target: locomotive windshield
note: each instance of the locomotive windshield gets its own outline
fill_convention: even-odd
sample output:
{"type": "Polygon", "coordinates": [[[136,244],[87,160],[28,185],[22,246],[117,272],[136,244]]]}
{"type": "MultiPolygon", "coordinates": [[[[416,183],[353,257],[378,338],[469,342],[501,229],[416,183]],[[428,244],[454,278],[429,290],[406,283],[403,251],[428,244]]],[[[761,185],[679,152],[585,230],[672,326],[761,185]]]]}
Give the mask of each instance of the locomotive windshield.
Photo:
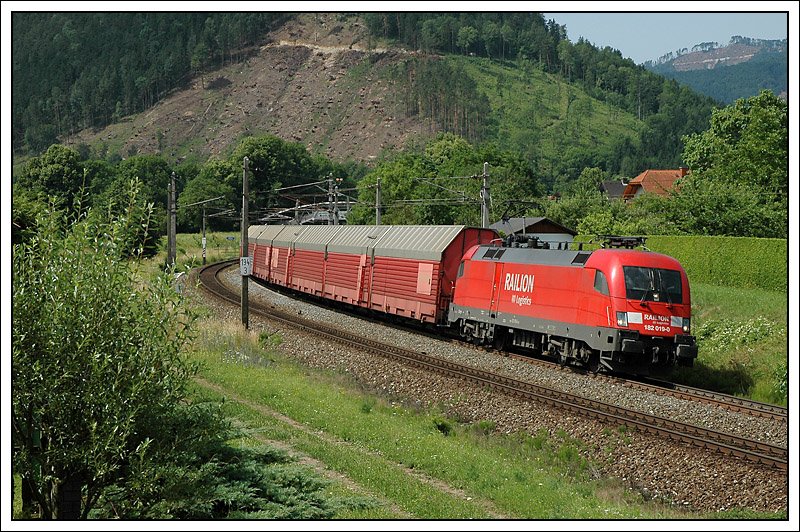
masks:
{"type": "Polygon", "coordinates": [[[623,266],[626,289],[626,298],[643,301],[648,301],[674,303],[682,303],[682,286],[680,272],[672,270],[642,267],[623,266]]]}

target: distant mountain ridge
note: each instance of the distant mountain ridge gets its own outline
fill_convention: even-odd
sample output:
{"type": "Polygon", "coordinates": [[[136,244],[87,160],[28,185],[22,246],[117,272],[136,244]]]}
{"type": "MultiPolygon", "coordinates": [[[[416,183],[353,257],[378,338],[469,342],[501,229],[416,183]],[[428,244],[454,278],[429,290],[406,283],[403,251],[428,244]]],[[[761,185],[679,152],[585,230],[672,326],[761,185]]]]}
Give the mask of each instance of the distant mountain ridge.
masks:
{"type": "Polygon", "coordinates": [[[646,61],[643,65],[647,69],[660,73],[669,72],[671,69],[675,71],[682,71],[706,69],[712,69],[718,66],[727,66],[748,61],[761,52],[781,52],[786,50],[787,39],[775,40],[769,40],[738,36],[732,36],[729,43],[725,46],[720,46],[718,42],[708,42],[700,43],[692,47],[691,51],[685,48],[670,52],[654,60],[646,61]]]}
{"type": "Polygon", "coordinates": [[[663,55],[657,59],[645,62],[642,66],[651,71],[673,79],[723,103],[728,104],[740,98],[754,96],[763,89],[772,90],[776,95],[785,97],[788,91],[788,54],[787,39],[769,40],[738,36],[733,36],[725,47],[716,42],[706,42],[695,45],[689,50],[685,48],[663,55]]]}

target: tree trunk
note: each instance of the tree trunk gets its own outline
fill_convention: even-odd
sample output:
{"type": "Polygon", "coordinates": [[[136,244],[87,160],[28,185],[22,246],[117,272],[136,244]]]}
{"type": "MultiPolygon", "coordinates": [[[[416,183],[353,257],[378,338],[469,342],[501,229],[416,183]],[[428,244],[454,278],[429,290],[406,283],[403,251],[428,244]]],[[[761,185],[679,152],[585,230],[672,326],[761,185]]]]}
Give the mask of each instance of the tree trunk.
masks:
{"type": "Polygon", "coordinates": [[[82,482],[79,476],[73,475],[65,478],[56,489],[57,491],[55,499],[54,517],[58,520],[79,520],[81,515],[82,489],[82,482]]]}

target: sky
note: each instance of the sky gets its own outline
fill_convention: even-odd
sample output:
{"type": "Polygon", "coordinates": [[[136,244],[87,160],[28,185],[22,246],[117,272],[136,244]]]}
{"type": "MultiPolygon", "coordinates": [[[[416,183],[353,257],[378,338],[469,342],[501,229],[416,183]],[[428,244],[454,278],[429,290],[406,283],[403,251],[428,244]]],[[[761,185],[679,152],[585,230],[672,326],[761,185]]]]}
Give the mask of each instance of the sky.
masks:
{"type": "MultiPolygon", "coordinates": [[[[566,26],[569,40],[575,44],[581,36],[599,48],[609,46],[620,51],[624,57],[630,58],[637,64],[656,59],[668,53],[684,48],[691,49],[694,45],[704,42],[717,42],[722,46],[726,45],[734,35],[763,39],[787,39],[788,17],[786,13],[774,13],[756,12],[750,13],[700,12],[613,12],[597,13],[575,12],[544,12],[545,18],[566,26]]],[[[721,3],[716,6],[724,6],[729,4],[721,3]]],[[[641,7],[647,3],[636,3],[641,7]]]]}

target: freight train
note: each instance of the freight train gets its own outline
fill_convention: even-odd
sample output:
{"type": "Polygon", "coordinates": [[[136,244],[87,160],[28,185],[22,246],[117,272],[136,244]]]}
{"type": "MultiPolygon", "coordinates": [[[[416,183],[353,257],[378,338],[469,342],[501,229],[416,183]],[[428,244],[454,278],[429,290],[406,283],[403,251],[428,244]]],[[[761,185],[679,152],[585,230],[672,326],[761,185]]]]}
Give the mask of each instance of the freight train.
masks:
{"type": "Polygon", "coordinates": [[[512,347],[592,370],[642,375],[663,375],[676,365],[692,366],[698,350],[691,332],[691,305],[688,278],[678,261],[666,255],[633,249],[644,241],[619,237],[607,238],[600,250],[567,249],[566,243],[554,248],[534,237],[514,235],[502,239],[494,230],[455,225],[449,226],[296,226],[265,225],[250,227],[248,253],[252,259],[252,276],[267,283],[381,314],[447,328],[474,343],[503,349],[512,347]]]}

